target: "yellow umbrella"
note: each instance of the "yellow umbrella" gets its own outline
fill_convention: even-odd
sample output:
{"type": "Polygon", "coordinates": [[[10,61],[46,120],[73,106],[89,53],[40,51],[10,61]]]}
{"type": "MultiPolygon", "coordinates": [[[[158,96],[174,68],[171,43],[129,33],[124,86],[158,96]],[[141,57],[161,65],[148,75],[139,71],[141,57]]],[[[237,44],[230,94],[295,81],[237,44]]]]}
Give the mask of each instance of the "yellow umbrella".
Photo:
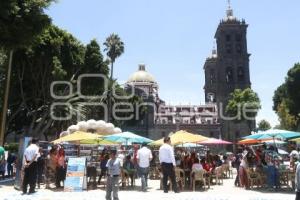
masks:
{"type": "Polygon", "coordinates": [[[88,144],[103,145],[119,145],[119,143],[117,142],[112,142],[114,141],[107,140],[100,138],[95,138],[97,139],[92,139],[82,140],[81,139],[80,144],[88,144]]]}
{"type": "Polygon", "coordinates": [[[79,142],[83,140],[88,140],[97,139],[102,137],[102,135],[95,134],[86,132],[78,131],[77,131],[73,133],[60,138],[53,141],[51,142],[57,144],[57,143],[66,142],[77,142],[75,141],[79,142]]]}
{"type": "Polygon", "coordinates": [[[151,146],[161,146],[164,142],[163,143],[163,138],[158,140],[157,140],[150,143],[148,144],[151,146]]]}
{"type": "MultiPolygon", "coordinates": [[[[175,145],[187,143],[194,143],[199,142],[205,140],[209,139],[208,138],[204,136],[197,134],[193,134],[186,131],[180,130],[170,136],[172,146],[173,145],[175,145]]],[[[149,144],[155,146],[159,146],[163,144],[163,137],[162,139],[155,141],[149,144]]]]}

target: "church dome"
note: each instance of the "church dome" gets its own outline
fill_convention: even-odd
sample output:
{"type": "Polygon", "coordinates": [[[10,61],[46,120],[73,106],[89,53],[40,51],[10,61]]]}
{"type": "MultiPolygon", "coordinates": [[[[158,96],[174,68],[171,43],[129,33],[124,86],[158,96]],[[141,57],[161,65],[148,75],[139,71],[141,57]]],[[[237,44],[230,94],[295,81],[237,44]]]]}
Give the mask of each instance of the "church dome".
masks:
{"type": "Polygon", "coordinates": [[[145,70],[145,65],[139,65],[139,67],[138,71],[134,72],[129,78],[127,82],[128,83],[156,83],[154,76],[149,73],[145,70]]]}

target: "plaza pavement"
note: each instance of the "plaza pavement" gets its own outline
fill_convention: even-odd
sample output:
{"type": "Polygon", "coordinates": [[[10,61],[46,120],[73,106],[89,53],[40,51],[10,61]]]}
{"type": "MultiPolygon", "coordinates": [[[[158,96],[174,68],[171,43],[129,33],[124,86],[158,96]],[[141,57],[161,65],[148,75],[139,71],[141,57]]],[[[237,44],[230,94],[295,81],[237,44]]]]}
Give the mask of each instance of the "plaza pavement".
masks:
{"type": "MultiPolygon", "coordinates": [[[[159,190],[159,180],[150,180],[149,185],[152,187],[146,192],[137,191],[140,185],[140,181],[138,178],[136,181],[137,188],[134,190],[119,190],[119,200],[164,200],[295,200],[295,193],[290,189],[286,189],[283,191],[274,192],[263,190],[247,190],[233,186],[234,179],[224,179],[223,185],[213,185],[209,190],[203,191],[202,189],[198,188],[196,192],[190,191],[186,191],[176,194],[172,191],[166,194],[161,190],[159,190]]],[[[105,191],[101,188],[96,190],[92,190],[80,192],[69,192],[57,191],[42,189],[37,189],[37,193],[30,195],[21,195],[21,191],[15,190],[10,181],[5,183],[0,183],[0,200],[105,200],[105,191]]]]}

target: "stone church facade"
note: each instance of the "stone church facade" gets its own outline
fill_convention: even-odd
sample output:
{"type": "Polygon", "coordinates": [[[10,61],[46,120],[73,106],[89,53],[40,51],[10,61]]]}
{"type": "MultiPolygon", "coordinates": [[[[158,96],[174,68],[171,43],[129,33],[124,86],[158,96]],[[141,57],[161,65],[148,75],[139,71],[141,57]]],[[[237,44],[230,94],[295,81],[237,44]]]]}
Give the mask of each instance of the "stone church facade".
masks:
{"type": "MultiPolygon", "coordinates": [[[[234,142],[241,137],[249,134],[249,126],[245,123],[236,123],[226,120],[222,116],[225,112],[225,108],[231,93],[236,89],[243,89],[251,87],[249,65],[249,59],[250,55],[247,49],[247,28],[248,26],[244,20],[240,20],[234,17],[232,8],[229,6],[226,13],[226,17],[221,20],[216,31],[215,36],[217,47],[213,49],[212,55],[207,58],[204,65],[205,81],[204,89],[205,95],[205,105],[167,105],[159,96],[159,86],[155,79],[146,69],[145,65],[140,65],[138,71],[131,75],[126,84],[126,88],[133,88],[136,94],[142,97],[143,101],[148,103],[146,115],[139,123],[132,126],[124,125],[123,130],[130,131],[154,139],[158,139],[178,130],[185,130],[210,137],[220,138],[234,142]]],[[[251,126],[256,125],[254,120],[251,126]]]]}

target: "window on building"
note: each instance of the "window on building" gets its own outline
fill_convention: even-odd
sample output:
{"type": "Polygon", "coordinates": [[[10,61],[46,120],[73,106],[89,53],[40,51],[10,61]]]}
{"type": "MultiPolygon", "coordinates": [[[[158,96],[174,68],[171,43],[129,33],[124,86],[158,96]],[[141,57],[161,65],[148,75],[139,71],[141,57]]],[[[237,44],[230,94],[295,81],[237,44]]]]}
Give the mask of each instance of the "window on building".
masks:
{"type": "Polygon", "coordinates": [[[242,35],[240,34],[236,34],[235,37],[236,41],[239,42],[242,40],[242,35]]]}
{"type": "Polygon", "coordinates": [[[209,137],[212,137],[210,138],[214,137],[214,132],[210,132],[209,135],[209,137]]]}
{"type": "Polygon", "coordinates": [[[227,67],[226,70],[226,82],[228,83],[232,83],[233,81],[233,71],[231,67],[227,67]]]}
{"type": "MultiPolygon", "coordinates": [[[[210,102],[215,102],[215,97],[214,93],[208,93],[207,96],[207,101],[210,102]]],[[[201,113],[203,111],[202,109],[201,113]]]]}
{"type": "Polygon", "coordinates": [[[242,48],[241,44],[237,44],[236,47],[236,52],[239,54],[243,53],[242,52],[242,48]]]}
{"type": "Polygon", "coordinates": [[[227,42],[231,41],[231,35],[230,34],[226,34],[226,36],[225,37],[227,42]]]}
{"type": "Polygon", "coordinates": [[[215,74],[215,70],[214,69],[210,69],[210,82],[211,84],[215,83],[216,79],[215,74]]]}
{"type": "Polygon", "coordinates": [[[239,67],[237,73],[237,77],[239,82],[243,82],[245,77],[244,76],[244,71],[243,67],[239,67]]]}
{"type": "Polygon", "coordinates": [[[226,52],[227,54],[231,54],[232,52],[232,48],[231,44],[228,44],[224,47],[226,48],[226,52]]]}

